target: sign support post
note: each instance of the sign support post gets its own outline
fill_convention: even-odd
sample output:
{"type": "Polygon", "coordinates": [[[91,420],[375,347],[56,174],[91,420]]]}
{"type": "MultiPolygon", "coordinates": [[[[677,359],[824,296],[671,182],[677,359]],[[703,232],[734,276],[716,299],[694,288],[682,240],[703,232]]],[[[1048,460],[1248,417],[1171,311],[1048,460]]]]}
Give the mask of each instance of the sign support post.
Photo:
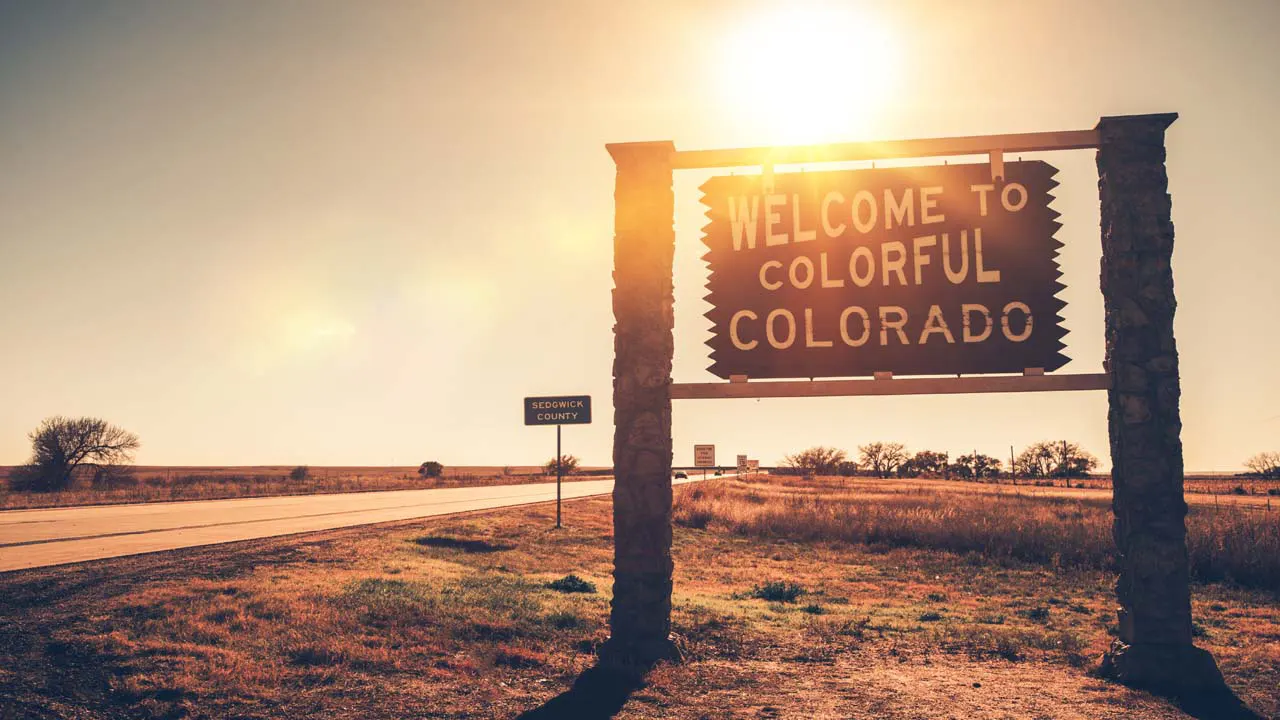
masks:
{"type": "Polygon", "coordinates": [[[561,513],[561,506],[562,500],[561,493],[562,475],[563,467],[561,445],[561,425],[556,424],[556,466],[557,470],[556,491],[556,529],[562,528],[561,513]]]}
{"type": "Polygon", "coordinates": [[[1110,378],[1108,423],[1112,460],[1114,535],[1118,554],[1118,637],[1102,661],[1102,675],[1168,695],[1216,693],[1226,686],[1211,654],[1193,645],[1185,516],[1183,451],[1180,436],[1180,378],[1173,323],[1176,304],[1171,266],[1174,236],[1165,162],[1164,132],[1178,116],[1169,114],[1101,118],[1097,158],[1101,212],[1102,249],[1101,278],[1105,310],[1106,368],[1110,378]]]}
{"type": "Polygon", "coordinates": [[[613,513],[614,537],[614,582],[610,618],[611,635],[600,650],[601,661],[615,666],[646,667],[660,660],[680,657],[670,635],[672,576],[672,490],[671,375],[674,349],[673,266],[675,236],[672,158],[676,149],[671,141],[613,144],[607,148],[616,164],[614,262],[614,466],[613,513]]]}

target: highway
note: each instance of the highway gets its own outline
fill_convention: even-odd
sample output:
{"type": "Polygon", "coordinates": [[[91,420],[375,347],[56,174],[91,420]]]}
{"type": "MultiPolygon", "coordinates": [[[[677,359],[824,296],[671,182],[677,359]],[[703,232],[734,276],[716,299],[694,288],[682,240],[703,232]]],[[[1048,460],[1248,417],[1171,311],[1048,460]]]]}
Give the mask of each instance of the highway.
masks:
{"type": "MultiPolygon", "coordinates": [[[[498,508],[555,500],[555,483],[275,497],[0,511],[0,572],[205,545],[498,508]]],[[[563,483],[563,498],[568,499],[610,494],[613,487],[613,479],[563,483]]],[[[701,477],[672,481],[678,484],[696,481],[701,477]]]]}

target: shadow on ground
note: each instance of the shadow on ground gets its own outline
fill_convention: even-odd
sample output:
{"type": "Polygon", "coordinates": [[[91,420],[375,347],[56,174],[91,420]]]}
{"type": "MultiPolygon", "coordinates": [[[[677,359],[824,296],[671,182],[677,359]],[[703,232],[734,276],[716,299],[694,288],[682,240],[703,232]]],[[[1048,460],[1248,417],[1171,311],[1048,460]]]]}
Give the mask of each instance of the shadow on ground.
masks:
{"type": "MultiPolygon", "coordinates": [[[[627,673],[604,666],[596,665],[583,672],[574,682],[569,690],[551,699],[539,707],[522,713],[516,720],[548,720],[554,718],[573,718],[577,720],[608,720],[620,712],[632,694],[643,686],[643,676],[635,673],[627,673]]],[[[1176,700],[1180,709],[1196,720],[1266,720],[1263,716],[1250,709],[1230,689],[1219,693],[1184,696],[1176,700]]]]}
{"type": "Polygon", "coordinates": [[[1233,691],[1227,689],[1220,693],[1191,695],[1175,699],[1181,710],[1197,720],[1265,720],[1263,716],[1248,708],[1233,691]]]}
{"type": "Polygon", "coordinates": [[[617,714],[632,694],[643,685],[642,676],[597,665],[583,672],[574,682],[569,690],[551,699],[541,706],[518,715],[518,720],[543,720],[569,718],[580,720],[607,720],[617,714]]]}

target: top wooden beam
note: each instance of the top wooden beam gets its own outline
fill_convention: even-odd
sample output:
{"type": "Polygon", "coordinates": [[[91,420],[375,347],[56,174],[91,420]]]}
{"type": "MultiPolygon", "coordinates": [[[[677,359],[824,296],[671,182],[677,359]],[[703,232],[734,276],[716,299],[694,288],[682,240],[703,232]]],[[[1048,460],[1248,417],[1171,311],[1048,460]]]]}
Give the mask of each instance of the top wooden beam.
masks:
{"type": "Polygon", "coordinates": [[[1099,143],[1098,130],[1084,130],[940,138],[818,145],[678,151],[672,153],[672,169],[718,168],[825,162],[839,162],[986,154],[997,150],[1006,153],[1016,153],[1097,148],[1099,143]]]}

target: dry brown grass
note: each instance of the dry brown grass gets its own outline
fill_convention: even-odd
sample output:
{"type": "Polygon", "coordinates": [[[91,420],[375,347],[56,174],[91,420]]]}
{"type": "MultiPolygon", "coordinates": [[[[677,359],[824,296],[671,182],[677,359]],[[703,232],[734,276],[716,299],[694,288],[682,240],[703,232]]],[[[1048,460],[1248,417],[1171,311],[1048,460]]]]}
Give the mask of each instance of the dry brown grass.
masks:
{"type": "MultiPolygon", "coordinates": [[[[301,480],[290,479],[291,466],[203,467],[132,467],[125,480],[112,487],[93,487],[87,477],[78,478],[72,489],[54,492],[21,492],[9,490],[8,476],[12,468],[0,466],[0,510],[47,507],[175,501],[359,492],[487,485],[521,484],[554,481],[554,476],[544,476],[540,467],[524,466],[506,468],[489,466],[447,468],[442,478],[422,478],[414,467],[310,467],[308,477],[301,480]]],[[[601,475],[568,476],[567,481],[598,479],[601,475]]],[[[599,473],[601,469],[587,469],[592,473],[599,473]]]]}
{"type": "MultiPolygon", "coordinates": [[[[1271,479],[1239,476],[1227,474],[1201,474],[1187,474],[1184,478],[1184,489],[1185,493],[1227,495],[1252,495],[1265,496],[1271,493],[1280,504],[1280,479],[1271,479]]],[[[1066,487],[1099,490],[1111,490],[1112,482],[1109,476],[1095,475],[1083,478],[1020,478],[1012,479],[1004,477],[980,481],[986,483],[1010,486],[1025,486],[1066,487]]]]}
{"type": "MultiPolygon", "coordinates": [[[[913,547],[979,555],[984,562],[1025,561],[1057,568],[1113,569],[1115,548],[1111,537],[1112,513],[1108,503],[1064,499],[948,493],[928,490],[889,492],[845,488],[838,478],[822,478],[812,481],[763,482],[719,481],[684,488],[674,521],[688,527],[703,528],[713,525],[732,533],[759,538],[788,538],[807,542],[836,541],[880,547],[913,547]]],[[[1280,589],[1280,513],[1192,507],[1188,516],[1188,546],[1193,578],[1204,582],[1228,580],[1248,588],[1280,589]]]]}
{"type": "MultiPolygon", "coordinates": [[[[0,712],[16,707],[18,717],[306,717],[384,719],[410,717],[509,718],[562,692],[592,660],[592,650],[606,635],[612,553],[610,501],[600,497],[566,504],[566,530],[551,531],[553,508],[542,506],[210,548],[0,575],[0,712]],[[571,572],[597,585],[596,594],[559,594],[546,584],[571,572]]],[[[702,528],[679,525],[674,532],[675,580],[673,623],[688,662],[656,669],[618,718],[942,718],[947,717],[1186,718],[1166,702],[1091,678],[1088,671],[1114,632],[1114,578],[1103,570],[929,549],[805,536],[764,538],[741,534],[713,518],[702,528]],[[759,589],[773,581],[799,587],[793,602],[770,601],[759,589]]],[[[1198,643],[1214,652],[1231,686],[1264,715],[1280,713],[1280,615],[1275,596],[1219,584],[1194,587],[1198,643]]],[[[762,508],[802,489],[723,481],[723,502],[762,508]]],[[[719,489],[694,485],[677,489],[677,514],[687,519],[695,492],[719,489]]]]}
{"type": "MultiPolygon", "coordinates": [[[[1196,474],[1184,476],[1184,491],[1188,493],[1226,495],[1240,494],[1245,495],[1280,495],[1280,479],[1272,479],[1223,475],[1196,474]]],[[[1110,489],[1111,483],[1110,478],[1105,477],[1070,481],[1073,487],[1080,485],[1090,488],[1101,489],[1110,489]]],[[[1060,480],[1056,482],[1060,485],[1065,482],[1060,480]]]]}

